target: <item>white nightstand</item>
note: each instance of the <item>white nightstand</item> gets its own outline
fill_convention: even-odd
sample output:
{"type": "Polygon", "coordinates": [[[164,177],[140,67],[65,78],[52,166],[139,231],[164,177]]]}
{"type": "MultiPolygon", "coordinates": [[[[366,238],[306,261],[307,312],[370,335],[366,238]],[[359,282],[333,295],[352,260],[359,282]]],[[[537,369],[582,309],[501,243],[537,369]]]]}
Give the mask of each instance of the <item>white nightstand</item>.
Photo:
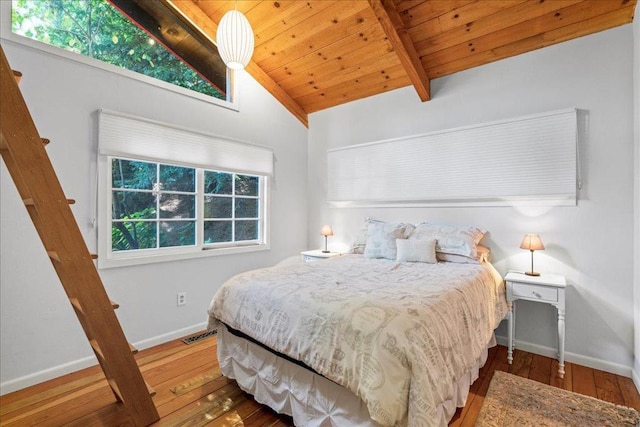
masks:
{"type": "Polygon", "coordinates": [[[560,378],[564,378],[565,312],[565,293],[566,281],[564,276],[548,274],[542,274],[539,276],[531,276],[516,272],[509,272],[505,277],[507,292],[507,300],[509,309],[508,318],[508,363],[511,364],[513,360],[513,355],[515,324],[515,301],[519,299],[550,304],[556,307],[558,315],[558,358],[559,366],[558,373],[560,378]]]}
{"type": "Polygon", "coordinates": [[[321,250],[312,250],[306,251],[301,252],[303,262],[314,262],[328,259],[340,255],[340,253],[336,252],[330,252],[326,253],[321,250]]]}

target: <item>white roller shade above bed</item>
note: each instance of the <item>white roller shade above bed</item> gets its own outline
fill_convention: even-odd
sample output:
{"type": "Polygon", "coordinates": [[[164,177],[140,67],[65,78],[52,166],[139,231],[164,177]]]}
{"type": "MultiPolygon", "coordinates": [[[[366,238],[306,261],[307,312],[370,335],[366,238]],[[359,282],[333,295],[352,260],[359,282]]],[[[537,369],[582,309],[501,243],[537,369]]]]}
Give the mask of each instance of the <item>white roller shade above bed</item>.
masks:
{"type": "Polygon", "coordinates": [[[577,112],[574,108],[396,139],[343,147],[328,151],[328,200],[337,206],[373,206],[422,204],[431,205],[492,205],[535,204],[575,205],[577,198],[577,112]]]}

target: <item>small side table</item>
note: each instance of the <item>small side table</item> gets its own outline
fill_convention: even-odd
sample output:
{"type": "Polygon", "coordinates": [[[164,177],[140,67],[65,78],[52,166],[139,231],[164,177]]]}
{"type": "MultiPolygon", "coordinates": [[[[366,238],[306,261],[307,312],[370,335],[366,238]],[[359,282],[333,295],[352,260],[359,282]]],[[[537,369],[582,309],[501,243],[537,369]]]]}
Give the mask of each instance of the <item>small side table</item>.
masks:
{"type": "Polygon", "coordinates": [[[324,252],[321,250],[312,250],[306,251],[301,252],[302,260],[304,263],[315,262],[324,260],[341,255],[337,252],[324,252]]]}
{"type": "Polygon", "coordinates": [[[544,274],[537,276],[531,276],[516,272],[509,272],[505,277],[507,293],[507,301],[509,310],[508,317],[508,363],[511,364],[513,360],[513,356],[515,325],[515,301],[519,299],[550,304],[556,307],[558,315],[558,359],[559,365],[558,374],[560,378],[564,378],[565,314],[565,295],[566,281],[565,277],[560,275],[544,274]]]}

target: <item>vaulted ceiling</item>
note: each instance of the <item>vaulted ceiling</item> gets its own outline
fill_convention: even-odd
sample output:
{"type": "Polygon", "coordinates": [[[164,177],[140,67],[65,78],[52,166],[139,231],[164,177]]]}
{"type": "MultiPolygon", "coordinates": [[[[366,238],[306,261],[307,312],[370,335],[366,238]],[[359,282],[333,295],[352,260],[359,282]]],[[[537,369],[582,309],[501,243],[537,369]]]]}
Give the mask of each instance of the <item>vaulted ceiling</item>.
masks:
{"type": "Polygon", "coordinates": [[[341,104],[402,87],[412,85],[422,102],[430,99],[430,80],[631,22],[637,0],[300,0],[244,0],[234,1],[212,0],[163,0],[211,39],[215,40],[217,24],[225,13],[235,7],[246,15],[255,33],[255,53],[246,70],[281,102],[287,109],[306,125],[308,114],[341,104]]]}

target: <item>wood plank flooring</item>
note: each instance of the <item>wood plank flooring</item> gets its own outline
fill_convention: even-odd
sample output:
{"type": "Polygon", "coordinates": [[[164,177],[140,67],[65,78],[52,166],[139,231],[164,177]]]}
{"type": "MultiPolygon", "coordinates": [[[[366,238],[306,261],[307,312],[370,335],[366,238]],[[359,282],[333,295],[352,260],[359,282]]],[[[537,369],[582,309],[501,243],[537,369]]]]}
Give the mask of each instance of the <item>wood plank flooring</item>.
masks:
{"type": "MultiPolygon", "coordinates": [[[[289,417],[276,414],[266,407],[255,402],[251,396],[239,390],[235,382],[221,376],[215,355],[217,342],[215,336],[189,345],[177,340],[141,351],[136,358],[146,380],[157,392],[153,399],[162,419],[153,426],[204,426],[219,427],[260,426],[281,427],[294,425],[289,417]]],[[[131,424],[116,402],[99,367],[95,366],[0,397],[0,426],[127,426],[131,424]]],[[[550,358],[515,350],[513,365],[508,366],[506,347],[499,346],[490,350],[487,362],[480,372],[480,376],[472,386],[466,406],[457,410],[450,426],[473,426],[480,410],[492,376],[496,370],[505,371],[558,387],[640,410],[640,397],[631,379],[569,363],[565,365],[566,374],[564,380],[557,377],[557,361],[550,358]]]]}

